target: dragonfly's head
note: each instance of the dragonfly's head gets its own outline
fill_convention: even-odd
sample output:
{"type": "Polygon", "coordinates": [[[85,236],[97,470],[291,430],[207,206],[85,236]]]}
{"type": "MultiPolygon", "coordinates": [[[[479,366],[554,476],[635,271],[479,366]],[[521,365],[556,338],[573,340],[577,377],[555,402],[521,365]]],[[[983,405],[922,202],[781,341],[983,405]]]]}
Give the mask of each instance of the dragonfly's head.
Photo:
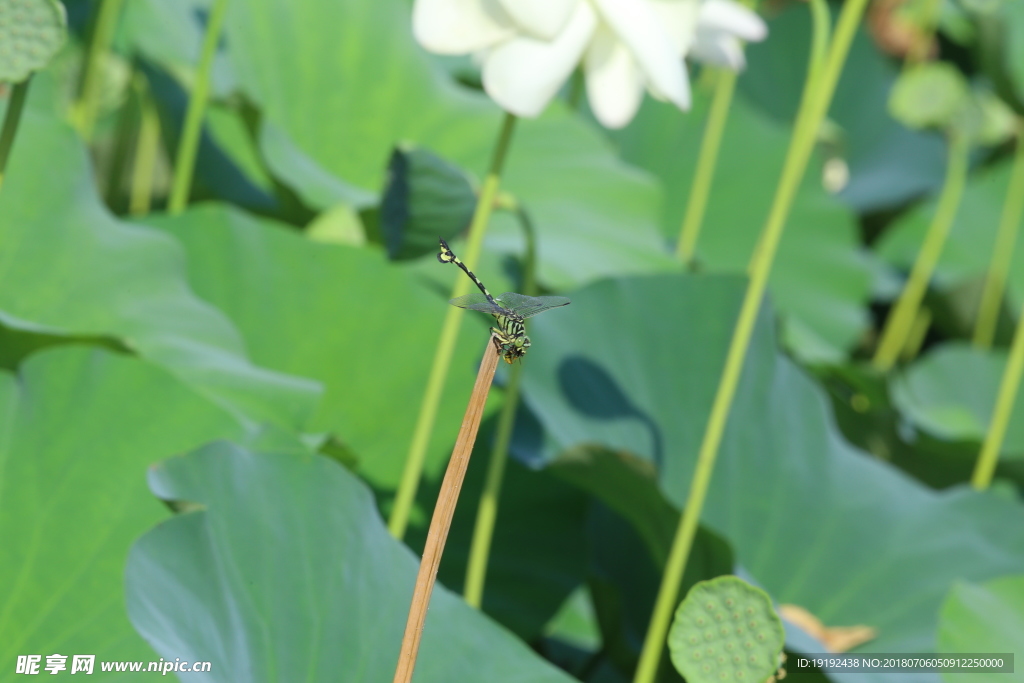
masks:
{"type": "Polygon", "coordinates": [[[510,348],[505,357],[506,361],[511,364],[514,360],[520,359],[524,356],[531,345],[530,338],[523,333],[513,339],[510,348]]]}
{"type": "Polygon", "coordinates": [[[504,343],[500,343],[500,351],[502,356],[506,363],[511,364],[525,356],[526,352],[531,344],[529,337],[524,334],[507,339],[504,343]]]}

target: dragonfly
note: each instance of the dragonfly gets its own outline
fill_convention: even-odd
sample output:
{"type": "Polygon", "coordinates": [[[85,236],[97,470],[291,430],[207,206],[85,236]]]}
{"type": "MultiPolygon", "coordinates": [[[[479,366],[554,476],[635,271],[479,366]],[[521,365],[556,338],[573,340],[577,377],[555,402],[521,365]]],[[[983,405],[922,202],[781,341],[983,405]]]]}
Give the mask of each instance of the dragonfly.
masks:
{"type": "Polygon", "coordinates": [[[440,248],[437,258],[440,263],[455,263],[476,285],[480,291],[452,299],[448,302],[456,307],[488,313],[496,318],[497,326],[490,328],[492,339],[498,352],[509,365],[523,357],[532,344],[525,332],[524,320],[547,310],[570,304],[570,298],[558,296],[548,296],[534,297],[508,291],[496,297],[492,296],[480,280],[452,251],[444,239],[439,238],[440,248]]]}

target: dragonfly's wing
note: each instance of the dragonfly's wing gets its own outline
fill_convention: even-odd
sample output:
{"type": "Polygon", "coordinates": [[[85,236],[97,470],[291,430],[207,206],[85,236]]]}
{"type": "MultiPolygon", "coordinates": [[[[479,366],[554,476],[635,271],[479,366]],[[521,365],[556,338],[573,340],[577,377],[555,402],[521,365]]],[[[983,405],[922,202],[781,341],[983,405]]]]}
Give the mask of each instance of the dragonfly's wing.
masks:
{"type": "Polygon", "coordinates": [[[533,297],[512,292],[506,292],[495,298],[498,303],[524,319],[531,317],[552,308],[564,306],[570,303],[570,298],[558,296],[551,296],[533,297]]]}
{"type": "Polygon", "coordinates": [[[452,299],[448,302],[454,306],[465,309],[481,311],[497,315],[503,315],[509,313],[499,305],[493,303],[481,292],[476,292],[452,299]]]}

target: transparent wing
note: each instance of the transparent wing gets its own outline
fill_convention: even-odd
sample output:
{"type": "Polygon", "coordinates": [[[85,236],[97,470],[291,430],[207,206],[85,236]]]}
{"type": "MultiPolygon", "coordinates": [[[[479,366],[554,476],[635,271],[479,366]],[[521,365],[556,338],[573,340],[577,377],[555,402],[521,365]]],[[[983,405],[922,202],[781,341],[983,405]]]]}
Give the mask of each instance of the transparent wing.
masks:
{"type": "Polygon", "coordinates": [[[570,304],[570,299],[566,297],[554,296],[533,297],[512,292],[506,292],[495,298],[500,305],[506,308],[521,318],[529,318],[552,308],[564,306],[570,304]]]}
{"type": "Polygon", "coordinates": [[[482,292],[476,292],[452,299],[448,302],[454,306],[470,310],[475,310],[498,315],[504,315],[510,312],[499,306],[490,302],[482,292]]]}

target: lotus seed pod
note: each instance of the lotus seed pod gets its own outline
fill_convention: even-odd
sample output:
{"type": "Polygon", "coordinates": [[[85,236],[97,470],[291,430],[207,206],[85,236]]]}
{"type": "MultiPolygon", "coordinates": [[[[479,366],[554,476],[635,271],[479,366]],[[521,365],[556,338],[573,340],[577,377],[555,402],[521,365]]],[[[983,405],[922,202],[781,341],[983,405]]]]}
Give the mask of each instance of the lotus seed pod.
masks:
{"type": "Polygon", "coordinates": [[[56,0],[0,0],[0,82],[21,82],[32,72],[45,66],[62,45],[66,36],[66,18],[63,5],[56,0]]]}
{"type": "Polygon", "coordinates": [[[688,683],[760,683],[769,678],[777,669],[785,638],[783,626],[766,593],[734,576],[723,576],[695,584],[678,608],[668,638],[668,644],[673,664],[688,683]]]}

